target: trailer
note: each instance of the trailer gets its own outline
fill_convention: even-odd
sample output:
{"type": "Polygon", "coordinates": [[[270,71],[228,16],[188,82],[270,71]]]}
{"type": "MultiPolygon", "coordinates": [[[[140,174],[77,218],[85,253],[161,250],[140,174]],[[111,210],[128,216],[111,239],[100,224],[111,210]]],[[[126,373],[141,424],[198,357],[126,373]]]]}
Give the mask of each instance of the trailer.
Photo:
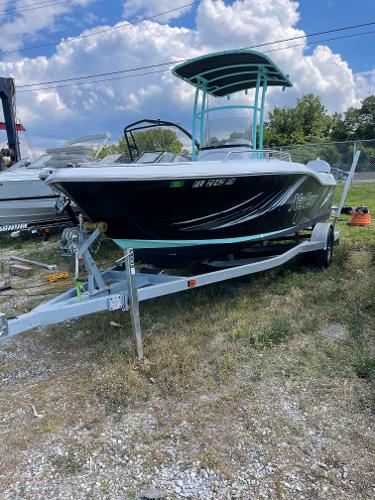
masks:
{"type": "Polygon", "coordinates": [[[316,264],[326,267],[331,263],[334,243],[338,243],[339,235],[330,223],[317,223],[311,233],[311,236],[307,238],[297,234],[293,241],[280,244],[274,241],[267,242],[258,248],[262,256],[257,255],[242,259],[231,259],[223,261],[208,261],[204,264],[213,269],[205,273],[190,276],[168,275],[162,270],[144,269],[136,270],[133,249],[127,249],[122,258],[112,267],[104,272],[100,272],[90,252],[90,247],[101,234],[98,228],[80,245],[75,253],[76,271],[76,287],[38,306],[31,311],[18,317],[7,319],[5,314],[0,313],[0,340],[5,340],[32,329],[53,324],[99,312],[121,310],[130,312],[136,354],[139,359],[144,358],[140,323],[139,302],[231,279],[245,276],[277,267],[304,253],[311,253],[316,264]],[[82,284],[79,280],[78,265],[82,257],[88,274],[87,280],[82,284]],[[280,246],[285,246],[286,250],[280,253],[280,246]],[[263,255],[272,252],[273,246],[276,254],[263,255]]]}
{"type": "Polygon", "coordinates": [[[206,273],[188,276],[170,275],[161,270],[146,268],[136,269],[133,249],[126,249],[122,258],[106,271],[100,272],[90,252],[90,248],[104,229],[97,227],[90,236],[83,230],[83,225],[72,234],[71,248],[74,249],[76,286],[70,290],[38,306],[31,311],[15,318],[7,318],[5,314],[0,313],[0,340],[6,340],[24,332],[43,326],[55,324],[99,312],[120,310],[130,312],[136,356],[141,360],[144,356],[139,309],[139,302],[216,283],[235,278],[242,277],[281,266],[299,255],[309,254],[313,263],[323,267],[328,267],[332,260],[334,244],[339,242],[339,234],[335,229],[359,156],[357,152],[340,201],[335,219],[331,222],[316,224],[309,233],[298,233],[282,241],[276,240],[265,241],[258,248],[254,247],[247,249],[250,257],[237,259],[231,258],[225,260],[204,262],[210,270],[206,273]],[[85,282],[81,282],[79,275],[80,260],[83,260],[88,276],[85,282]],[[81,235],[77,238],[77,231],[81,231],[81,235]]]}

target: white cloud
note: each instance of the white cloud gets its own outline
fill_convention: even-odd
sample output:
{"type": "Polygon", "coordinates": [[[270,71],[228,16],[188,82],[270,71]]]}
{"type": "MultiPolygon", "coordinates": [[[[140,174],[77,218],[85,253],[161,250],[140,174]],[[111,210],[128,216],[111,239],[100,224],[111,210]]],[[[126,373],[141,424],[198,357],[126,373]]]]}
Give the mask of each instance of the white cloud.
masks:
{"type": "MultiPolygon", "coordinates": [[[[145,113],[152,117],[156,115],[162,117],[169,111],[169,118],[173,118],[173,112],[181,106],[177,96],[173,97],[172,77],[167,74],[158,74],[146,77],[132,78],[106,82],[106,84],[96,84],[36,92],[18,93],[17,99],[19,114],[22,120],[24,113],[28,118],[27,126],[30,133],[43,137],[49,134],[58,137],[114,129],[119,137],[123,125],[134,117],[145,113]],[[169,93],[167,100],[165,92],[169,93]]],[[[186,47],[192,44],[193,32],[184,28],[174,28],[156,23],[148,22],[127,29],[111,31],[99,36],[60,45],[53,57],[23,58],[13,62],[0,62],[0,74],[14,76],[18,85],[34,82],[56,80],[72,76],[111,71],[115,69],[154,64],[164,60],[174,60],[186,56],[194,55],[193,51],[189,52],[186,47]]]]}
{"type": "Polygon", "coordinates": [[[251,0],[236,1],[231,5],[226,5],[223,0],[206,0],[200,5],[197,20],[198,43],[210,46],[214,42],[216,48],[222,49],[242,47],[296,36],[303,35],[303,31],[293,27],[299,19],[297,2],[286,0],[264,0],[255,2],[251,0]]]}
{"type": "MultiPolygon", "coordinates": [[[[20,58],[13,61],[0,62],[0,75],[14,75],[19,85],[35,82],[47,81],[160,63],[188,58],[212,51],[238,48],[303,35],[303,31],[295,27],[299,18],[298,3],[290,0],[237,0],[231,5],[227,5],[221,0],[204,0],[197,11],[195,29],[175,27],[153,21],[149,21],[100,35],[59,45],[52,57],[20,58]]],[[[25,119],[30,134],[43,138],[50,137],[59,138],[108,130],[118,139],[125,124],[142,117],[153,118],[175,119],[189,126],[193,94],[192,86],[175,79],[169,72],[165,72],[87,85],[18,94],[18,109],[25,119]]],[[[319,94],[329,111],[340,111],[358,103],[353,75],[348,65],[341,57],[326,46],[317,46],[310,55],[305,55],[304,46],[268,53],[294,83],[294,87],[283,92],[276,87],[269,90],[269,110],[275,105],[293,104],[296,98],[308,92],[319,94]]],[[[165,9],[171,2],[148,2],[156,5],[159,10],[165,9]]],[[[286,43],[264,47],[264,51],[291,45],[286,43]]],[[[99,29],[96,27],[83,33],[90,33],[99,29]]],[[[146,2],[139,1],[137,5],[145,6],[146,2]]]]}
{"type": "Polygon", "coordinates": [[[40,8],[34,8],[36,3],[44,3],[31,0],[22,0],[15,3],[4,5],[0,8],[1,29],[0,32],[0,46],[2,51],[11,51],[23,48],[26,39],[28,46],[32,41],[36,40],[38,35],[44,30],[52,33],[56,28],[56,23],[59,17],[73,11],[78,6],[85,6],[96,0],[75,0],[70,3],[51,2],[51,6],[45,5],[40,8]],[[12,11],[18,9],[18,13],[12,11]],[[11,9],[12,13],[8,13],[11,9]]]}
{"type": "Polygon", "coordinates": [[[127,19],[136,15],[140,16],[149,17],[157,15],[163,12],[174,11],[157,18],[158,22],[166,22],[169,20],[178,18],[189,11],[194,7],[187,4],[193,3],[193,0],[179,0],[176,4],[176,0],[125,0],[124,3],[123,13],[127,19]],[[189,5],[181,9],[177,9],[185,5],[189,5]]]}
{"type": "MultiPolygon", "coordinates": [[[[197,41],[208,50],[224,50],[229,48],[250,47],[260,44],[266,44],[273,41],[288,39],[304,35],[303,31],[294,27],[299,20],[298,3],[290,0],[263,0],[259,2],[254,2],[250,0],[236,1],[231,6],[226,4],[221,0],[207,0],[200,5],[197,21],[197,41]]],[[[294,84],[294,88],[281,94],[279,89],[271,89],[269,104],[290,104],[299,96],[307,92],[313,92],[319,94],[330,111],[345,109],[349,105],[356,104],[356,98],[352,73],[346,62],[339,55],[333,53],[327,46],[317,46],[311,55],[306,56],[303,51],[307,48],[304,39],[299,39],[294,41],[262,46],[256,49],[267,53],[291,79],[294,84]],[[284,49],[294,44],[294,48],[284,49]]]]}
{"type": "Polygon", "coordinates": [[[354,79],[356,86],[356,94],[361,100],[369,96],[375,94],[375,67],[374,69],[367,71],[354,74],[354,79]]]}

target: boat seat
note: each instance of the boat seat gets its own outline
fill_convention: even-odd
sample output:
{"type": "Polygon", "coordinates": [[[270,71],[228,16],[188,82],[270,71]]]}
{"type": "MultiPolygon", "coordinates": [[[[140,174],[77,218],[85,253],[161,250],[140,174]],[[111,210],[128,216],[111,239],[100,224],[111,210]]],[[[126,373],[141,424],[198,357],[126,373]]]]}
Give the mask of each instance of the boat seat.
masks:
{"type": "Polygon", "coordinates": [[[329,174],[331,170],[329,163],[319,158],[314,159],[316,160],[311,160],[307,162],[307,167],[308,167],[320,173],[327,173],[329,174]]]}

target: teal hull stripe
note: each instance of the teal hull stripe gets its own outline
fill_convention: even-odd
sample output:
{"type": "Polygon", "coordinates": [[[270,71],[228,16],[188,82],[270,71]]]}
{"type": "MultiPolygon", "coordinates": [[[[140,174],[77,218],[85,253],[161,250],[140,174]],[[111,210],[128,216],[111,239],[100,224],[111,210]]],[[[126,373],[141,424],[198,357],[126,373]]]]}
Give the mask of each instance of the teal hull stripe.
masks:
{"type": "Polygon", "coordinates": [[[281,230],[249,236],[241,237],[218,239],[190,240],[160,240],[122,239],[114,239],[113,241],[119,246],[124,249],[129,248],[137,249],[154,248],[184,247],[201,245],[222,244],[229,244],[238,243],[263,239],[269,237],[275,236],[286,231],[292,230],[295,228],[293,227],[281,230]]]}

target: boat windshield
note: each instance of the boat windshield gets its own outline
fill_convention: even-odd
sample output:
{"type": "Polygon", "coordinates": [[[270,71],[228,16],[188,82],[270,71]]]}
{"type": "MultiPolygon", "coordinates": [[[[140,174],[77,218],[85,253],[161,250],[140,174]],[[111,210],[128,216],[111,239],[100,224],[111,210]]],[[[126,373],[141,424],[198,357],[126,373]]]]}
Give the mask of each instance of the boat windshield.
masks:
{"type": "Polygon", "coordinates": [[[143,119],[127,125],[124,129],[124,137],[127,149],[132,162],[143,163],[157,163],[164,162],[169,163],[191,159],[190,155],[192,140],[195,152],[199,150],[199,143],[193,139],[191,134],[178,123],[171,122],[158,119],[143,119]]]}
{"type": "Polygon", "coordinates": [[[166,151],[144,151],[133,163],[147,164],[164,163],[171,163],[185,161],[190,161],[189,156],[179,153],[174,153],[166,151]]]}
{"type": "Polygon", "coordinates": [[[235,116],[229,117],[215,118],[209,118],[206,122],[206,126],[203,137],[203,142],[200,148],[214,148],[235,145],[246,145],[251,147],[252,126],[249,123],[249,116],[235,116]]]}

